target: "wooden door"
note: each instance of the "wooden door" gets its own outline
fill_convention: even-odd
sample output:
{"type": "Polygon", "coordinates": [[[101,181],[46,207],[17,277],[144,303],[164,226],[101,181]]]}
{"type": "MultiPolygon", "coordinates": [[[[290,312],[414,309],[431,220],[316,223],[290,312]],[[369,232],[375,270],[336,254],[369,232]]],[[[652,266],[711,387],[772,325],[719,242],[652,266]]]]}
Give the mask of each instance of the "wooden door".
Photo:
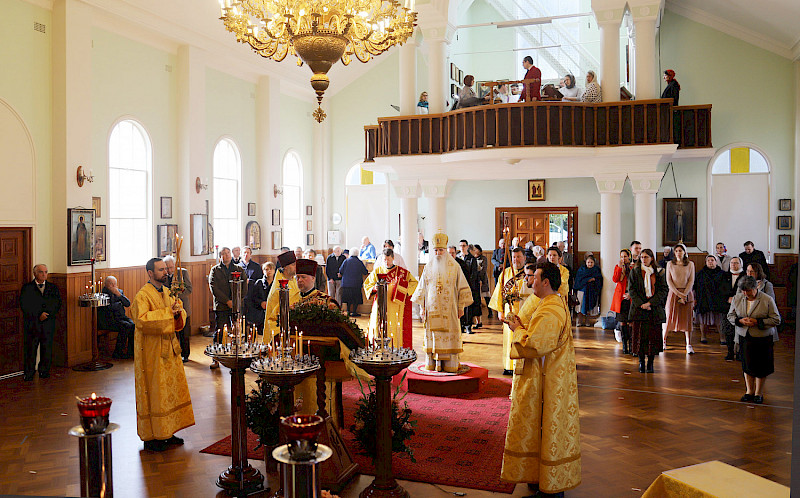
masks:
{"type": "Polygon", "coordinates": [[[22,314],[19,305],[19,294],[22,284],[32,279],[30,245],[30,228],[0,228],[0,304],[0,365],[0,376],[20,372],[23,368],[22,314]]]}
{"type": "Polygon", "coordinates": [[[549,243],[549,213],[512,213],[511,218],[511,237],[519,237],[519,245],[524,247],[528,241],[533,241],[534,245],[538,245],[544,248],[548,247],[549,243]]]}

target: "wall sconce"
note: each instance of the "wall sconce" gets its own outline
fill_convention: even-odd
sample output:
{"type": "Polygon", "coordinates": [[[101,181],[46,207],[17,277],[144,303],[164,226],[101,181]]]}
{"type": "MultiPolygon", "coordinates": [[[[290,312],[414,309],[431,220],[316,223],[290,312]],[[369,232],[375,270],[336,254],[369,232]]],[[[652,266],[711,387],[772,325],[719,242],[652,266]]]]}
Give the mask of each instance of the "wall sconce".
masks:
{"type": "Polygon", "coordinates": [[[79,187],[82,187],[85,181],[91,183],[94,181],[93,175],[90,169],[88,176],[83,169],[82,166],[78,166],[77,171],[77,183],[79,187]]]}
{"type": "Polygon", "coordinates": [[[208,180],[206,177],[206,183],[202,182],[200,177],[197,177],[196,180],[195,185],[196,193],[199,193],[198,194],[203,190],[207,190],[208,188],[208,180]]]}
{"type": "Polygon", "coordinates": [[[283,189],[276,184],[274,184],[273,189],[273,194],[276,199],[278,195],[283,195],[283,189]]]}

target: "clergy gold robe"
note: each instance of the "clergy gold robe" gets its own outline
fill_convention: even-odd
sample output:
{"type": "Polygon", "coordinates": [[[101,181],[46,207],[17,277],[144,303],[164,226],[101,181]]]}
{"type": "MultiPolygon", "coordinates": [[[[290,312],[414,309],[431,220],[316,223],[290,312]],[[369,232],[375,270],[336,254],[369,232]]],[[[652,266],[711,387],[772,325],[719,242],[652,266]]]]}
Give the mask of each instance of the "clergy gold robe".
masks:
{"type": "MultiPolygon", "coordinates": [[[[512,279],[520,270],[515,271],[512,267],[507,267],[502,274],[498,277],[496,286],[488,306],[489,308],[505,315],[512,313],[519,316],[521,308],[527,300],[535,298],[531,290],[526,287],[524,279],[520,279],[514,283],[514,288],[520,297],[520,300],[515,301],[511,304],[503,303],[503,286],[512,279]]],[[[514,362],[510,359],[510,348],[512,332],[507,324],[503,324],[503,346],[502,350],[503,366],[504,370],[513,370],[514,366],[514,362]]]]}
{"type": "Polygon", "coordinates": [[[580,429],[576,364],[569,313],[560,295],[554,294],[543,298],[532,315],[527,328],[521,327],[514,330],[512,349],[523,358],[517,361],[501,474],[503,480],[514,482],[539,483],[539,490],[548,493],[555,493],[571,489],[579,485],[581,480],[580,429]]]}
{"type": "Polygon", "coordinates": [[[412,309],[411,298],[418,285],[417,279],[407,270],[396,265],[389,269],[383,265],[379,265],[374,268],[365,281],[363,286],[365,295],[372,298],[373,302],[369,326],[369,337],[375,337],[377,333],[378,309],[377,294],[372,294],[377,288],[379,273],[388,275],[387,296],[387,318],[389,335],[394,338],[394,346],[412,348],[412,309]]]}
{"type": "Polygon", "coordinates": [[[450,355],[463,353],[460,322],[458,312],[473,303],[471,290],[465,276],[458,263],[447,254],[439,265],[438,271],[434,271],[432,262],[426,265],[420,278],[418,287],[412,297],[412,301],[420,305],[425,311],[425,335],[423,341],[423,346],[425,353],[437,360],[448,360],[450,355]],[[442,359],[437,355],[446,355],[442,359]]]}
{"type": "Polygon", "coordinates": [[[131,306],[131,313],[135,323],[134,342],[135,349],[134,362],[136,406],[137,414],[137,433],[143,441],[168,439],[177,431],[195,424],[189,390],[181,357],[181,349],[175,333],[185,326],[186,313],[182,308],[179,317],[175,318],[171,309],[175,299],[169,295],[169,290],[165,285],[160,293],[152,284],[146,283],[136,295],[131,306]]]}
{"type": "MultiPolygon", "coordinates": [[[[264,327],[265,339],[268,343],[279,331],[277,320],[279,312],[279,281],[287,278],[284,274],[282,269],[276,271],[275,277],[268,296],[265,311],[265,322],[264,327]],[[270,336],[265,335],[269,332],[270,336]]],[[[300,294],[295,278],[288,278],[288,286],[290,299],[290,303],[295,303],[299,300],[300,294]]]]}

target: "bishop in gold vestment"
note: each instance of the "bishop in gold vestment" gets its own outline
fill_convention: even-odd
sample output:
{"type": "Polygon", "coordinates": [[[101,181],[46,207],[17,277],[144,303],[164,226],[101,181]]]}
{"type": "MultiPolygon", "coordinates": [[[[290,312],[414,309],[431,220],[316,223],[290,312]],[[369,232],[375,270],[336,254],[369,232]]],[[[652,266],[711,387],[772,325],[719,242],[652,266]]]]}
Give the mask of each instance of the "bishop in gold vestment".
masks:
{"type": "Polygon", "coordinates": [[[443,370],[449,372],[457,372],[460,366],[459,355],[463,352],[461,336],[461,327],[459,319],[464,312],[464,308],[473,302],[471,290],[464,274],[457,262],[446,252],[447,236],[438,232],[433,239],[435,254],[424,269],[418,286],[411,300],[420,305],[425,323],[425,333],[423,345],[426,355],[426,368],[430,370],[443,370]]]}
{"type": "Polygon", "coordinates": [[[181,444],[182,440],[173,436],[175,432],[195,424],[190,396],[181,356],[181,348],[174,332],[183,328],[186,316],[180,300],[171,296],[166,285],[166,266],[160,258],[154,258],[147,264],[150,280],[136,294],[131,307],[132,318],[135,323],[134,342],[134,360],[135,386],[138,436],[145,442],[146,449],[159,451],[166,449],[164,443],[181,444]]]}
{"type": "Polygon", "coordinates": [[[392,249],[386,248],[383,253],[385,264],[376,265],[363,284],[365,295],[374,299],[370,318],[369,329],[370,337],[377,337],[378,305],[375,293],[377,289],[378,275],[384,274],[388,277],[387,296],[387,311],[388,333],[394,340],[394,347],[403,347],[412,348],[412,308],[411,297],[418,286],[418,281],[409,271],[394,264],[394,255],[392,249]]]}
{"type": "MultiPolygon", "coordinates": [[[[505,269],[498,278],[496,286],[488,306],[489,308],[498,312],[498,317],[503,321],[508,313],[519,315],[521,309],[526,302],[534,297],[522,278],[514,281],[514,277],[522,271],[525,264],[525,258],[524,251],[518,247],[513,250],[511,259],[512,266],[505,269]],[[510,300],[504,299],[504,288],[515,297],[510,300]]],[[[510,348],[512,332],[508,325],[503,324],[503,342],[502,355],[504,374],[510,375],[513,369],[513,362],[510,358],[510,348]]]]}
{"type": "Polygon", "coordinates": [[[504,450],[501,478],[506,481],[538,484],[539,490],[545,493],[557,493],[577,487],[581,480],[580,431],[576,365],[569,313],[563,299],[550,287],[550,283],[560,284],[560,272],[556,266],[548,262],[539,265],[532,276],[534,292],[542,300],[535,309],[526,328],[518,318],[511,322],[515,325],[512,343],[512,356],[519,359],[515,368],[515,381],[512,388],[512,402],[504,450]]]}

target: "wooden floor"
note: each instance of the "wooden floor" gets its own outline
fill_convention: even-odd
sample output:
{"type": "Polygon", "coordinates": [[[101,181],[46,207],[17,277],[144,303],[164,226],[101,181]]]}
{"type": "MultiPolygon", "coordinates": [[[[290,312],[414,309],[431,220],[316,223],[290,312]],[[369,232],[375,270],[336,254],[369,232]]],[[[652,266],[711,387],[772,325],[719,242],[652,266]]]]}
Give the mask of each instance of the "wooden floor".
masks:
{"type": "MultiPolygon", "coordinates": [[[[776,372],[767,379],[764,405],[756,406],[737,402],[744,392],[740,364],[723,361],[724,349],[717,344],[702,345],[695,341],[696,355],[686,356],[680,336],[670,337],[671,348],[655,360],[656,374],[638,374],[636,360],[623,354],[612,333],[583,328],[575,330],[581,413],[583,484],[567,496],[638,496],[664,470],[717,459],[788,486],[790,478],[790,465],[794,337],[785,337],[775,346],[776,372]]],[[[209,339],[193,336],[191,361],[185,365],[197,424],[178,434],[187,440],[184,446],[159,454],[145,452],[136,434],[132,361],[118,361],[111,370],[89,373],[54,368],[52,378],[25,383],[20,376],[0,382],[0,494],[75,496],[79,495],[77,443],[66,432],[78,422],[74,396],[94,391],[113,398],[112,421],[122,426],[113,439],[115,495],[119,497],[224,496],[213,483],[216,477],[230,462],[229,458],[198,453],[203,447],[229,434],[229,377],[225,369],[210,371],[202,350],[209,339]]],[[[475,335],[464,336],[465,350],[462,360],[486,366],[492,376],[501,376],[501,332],[497,321],[491,321],[475,335]]],[[[428,484],[401,482],[413,497],[443,497],[448,495],[428,484]]],[[[355,497],[373,478],[360,475],[340,496],[355,497]]],[[[464,489],[468,497],[486,497],[493,493],[464,489]]],[[[415,348],[421,350],[421,329],[415,326],[415,348]]],[[[518,485],[513,497],[529,494],[523,485],[518,485]]],[[[263,462],[252,462],[263,471],[263,462]]]]}

